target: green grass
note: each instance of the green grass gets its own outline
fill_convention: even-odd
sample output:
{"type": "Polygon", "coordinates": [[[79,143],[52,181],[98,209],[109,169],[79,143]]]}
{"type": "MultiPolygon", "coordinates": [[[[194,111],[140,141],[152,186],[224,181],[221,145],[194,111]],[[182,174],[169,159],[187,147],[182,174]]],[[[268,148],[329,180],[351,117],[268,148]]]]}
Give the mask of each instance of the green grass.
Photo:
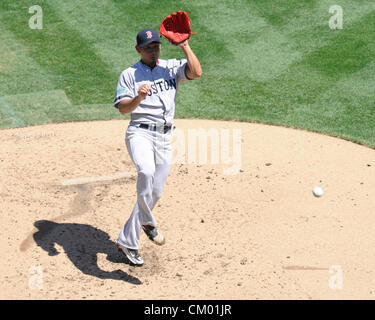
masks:
{"type": "MultiPolygon", "coordinates": [[[[145,0],[141,1],[104,0],[96,3],[86,0],[35,0],[2,0],[0,4],[0,128],[16,127],[55,122],[124,118],[111,104],[120,72],[137,61],[138,55],[134,48],[136,32],[147,27],[157,28],[165,15],[180,9],[191,11],[192,29],[198,33],[192,36],[190,44],[202,63],[204,74],[201,79],[184,84],[179,90],[176,118],[199,118],[222,119],[265,123],[309,130],[340,137],[375,148],[375,4],[373,0],[339,1],[344,11],[344,29],[332,31],[328,26],[330,1],[326,0],[237,0],[233,2],[220,0],[164,1],[145,0]],[[43,30],[32,30],[28,27],[29,7],[37,4],[43,8],[43,30]]],[[[162,58],[183,58],[182,51],[163,40],[162,58]]]]}

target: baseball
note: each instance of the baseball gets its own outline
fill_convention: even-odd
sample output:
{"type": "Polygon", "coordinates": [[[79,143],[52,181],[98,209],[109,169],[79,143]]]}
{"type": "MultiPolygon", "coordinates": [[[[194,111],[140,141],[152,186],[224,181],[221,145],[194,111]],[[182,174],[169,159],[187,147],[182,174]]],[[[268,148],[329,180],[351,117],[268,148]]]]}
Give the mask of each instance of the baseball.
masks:
{"type": "Polygon", "coordinates": [[[319,197],[321,197],[323,195],[323,191],[321,187],[315,187],[313,190],[313,192],[314,196],[319,197]]]}

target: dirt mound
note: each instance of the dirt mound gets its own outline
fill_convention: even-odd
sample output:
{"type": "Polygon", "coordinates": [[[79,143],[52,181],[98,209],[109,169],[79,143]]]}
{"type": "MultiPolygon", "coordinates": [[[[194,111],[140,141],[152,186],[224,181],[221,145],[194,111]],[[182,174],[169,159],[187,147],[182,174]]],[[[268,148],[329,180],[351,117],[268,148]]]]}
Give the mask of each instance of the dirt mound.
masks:
{"type": "Polygon", "coordinates": [[[308,132],[264,125],[235,122],[196,120],[176,120],[174,162],[162,196],[154,211],[160,228],[166,236],[166,246],[156,247],[142,233],[140,252],[146,264],[142,267],[131,267],[113,244],[135,203],[136,172],[125,147],[124,138],[128,120],[55,124],[0,131],[1,257],[1,299],[373,299],[375,286],[373,249],[375,217],[375,151],[346,141],[308,132]],[[324,195],[318,199],[311,192],[315,186],[323,187],[324,195]]]}

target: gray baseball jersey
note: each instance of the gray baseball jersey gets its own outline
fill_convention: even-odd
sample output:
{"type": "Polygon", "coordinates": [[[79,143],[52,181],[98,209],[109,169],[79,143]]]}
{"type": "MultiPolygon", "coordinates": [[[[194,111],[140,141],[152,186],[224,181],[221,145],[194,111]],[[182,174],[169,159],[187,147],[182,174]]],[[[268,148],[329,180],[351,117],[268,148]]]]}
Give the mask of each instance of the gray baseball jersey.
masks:
{"type": "Polygon", "coordinates": [[[140,61],[122,72],[118,81],[117,87],[114,100],[114,106],[118,109],[118,103],[127,98],[133,98],[137,96],[139,87],[147,83],[151,89],[148,95],[140,104],[136,109],[131,112],[131,123],[139,123],[172,125],[173,123],[178,88],[180,84],[188,79],[185,74],[185,68],[187,64],[187,59],[169,59],[167,60],[159,59],[156,67],[152,69],[140,61]]]}

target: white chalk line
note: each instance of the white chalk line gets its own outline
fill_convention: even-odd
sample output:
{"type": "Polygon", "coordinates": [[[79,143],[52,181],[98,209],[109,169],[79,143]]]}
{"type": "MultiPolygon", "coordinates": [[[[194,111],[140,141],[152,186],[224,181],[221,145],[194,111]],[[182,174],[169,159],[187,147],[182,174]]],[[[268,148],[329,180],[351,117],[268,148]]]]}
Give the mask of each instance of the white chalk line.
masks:
{"type": "Polygon", "coordinates": [[[65,186],[72,185],[76,185],[88,183],[104,181],[108,181],[115,180],[123,178],[128,178],[135,177],[135,175],[131,173],[127,172],[121,172],[123,173],[119,173],[110,175],[96,177],[92,177],[76,178],[62,181],[62,185],[65,186]]]}

